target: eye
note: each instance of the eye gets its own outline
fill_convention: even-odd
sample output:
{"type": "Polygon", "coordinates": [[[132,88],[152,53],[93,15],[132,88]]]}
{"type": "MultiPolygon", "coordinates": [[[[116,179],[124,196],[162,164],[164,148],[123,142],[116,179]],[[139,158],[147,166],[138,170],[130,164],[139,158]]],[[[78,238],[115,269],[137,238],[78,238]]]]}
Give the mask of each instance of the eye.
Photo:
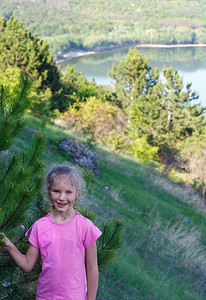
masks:
{"type": "Polygon", "coordinates": [[[60,191],[55,189],[51,191],[54,193],[59,193],[60,191]]]}
{"type": "Polygon", "coordinates": [[[72,191],[68,191],[65,193],[70,194],[72,193],[72,191]]]}

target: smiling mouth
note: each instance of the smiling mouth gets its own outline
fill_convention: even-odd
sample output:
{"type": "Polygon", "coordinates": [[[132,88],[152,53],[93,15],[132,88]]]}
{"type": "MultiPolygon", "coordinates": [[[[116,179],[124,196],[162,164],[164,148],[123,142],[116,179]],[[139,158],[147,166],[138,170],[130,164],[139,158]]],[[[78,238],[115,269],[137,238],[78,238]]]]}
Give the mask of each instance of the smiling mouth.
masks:
{"type": "Polygon", "coordinates": [[[58,206],[63,207],[67,205],[67,203],[57,203],[58,206]]]}

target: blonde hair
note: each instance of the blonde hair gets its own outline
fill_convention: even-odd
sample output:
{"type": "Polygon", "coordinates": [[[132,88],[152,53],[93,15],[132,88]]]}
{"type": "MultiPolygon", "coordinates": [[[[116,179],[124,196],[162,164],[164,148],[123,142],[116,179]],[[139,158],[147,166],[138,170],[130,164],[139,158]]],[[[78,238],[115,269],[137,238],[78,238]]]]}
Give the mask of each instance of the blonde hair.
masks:
{"type": "Polygon", "coordinates": [[[86,191],[86,184],[81,171],[79,168],[73,166],[63,165],[58,165],[54,167],[48,172],[48,173],[46,177],[46,188],[49,192],[56,177],[63,175],[68,176],[73,186],[76,188],[78,197],[77,195],[76,201],[77,200],[82,200],[86,191]]]}

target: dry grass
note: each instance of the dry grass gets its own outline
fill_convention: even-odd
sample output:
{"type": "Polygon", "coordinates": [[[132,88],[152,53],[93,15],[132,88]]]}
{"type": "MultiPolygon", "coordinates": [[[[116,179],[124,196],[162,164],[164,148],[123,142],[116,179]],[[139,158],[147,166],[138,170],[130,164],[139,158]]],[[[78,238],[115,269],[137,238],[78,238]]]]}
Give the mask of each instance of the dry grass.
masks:
{"type": "Polygon", "coordinates": [[[165,177],[154,175],[152,179],[154,185],[170,194],[172,196],[176,197],[182,201],[188,204],[195,209],[199,211],[206,212],[206,209],[202,207],[201,202],[201,195],[196,191],[185,185],[181,184],[174,183],[170,180],[165,177]]]}

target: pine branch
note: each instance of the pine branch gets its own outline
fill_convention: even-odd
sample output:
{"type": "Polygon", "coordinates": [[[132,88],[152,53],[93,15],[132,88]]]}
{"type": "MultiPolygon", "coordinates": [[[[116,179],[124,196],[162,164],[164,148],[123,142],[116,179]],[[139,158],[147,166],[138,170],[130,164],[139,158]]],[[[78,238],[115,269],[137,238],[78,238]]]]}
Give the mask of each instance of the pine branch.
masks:
{"type": "Polygon", "coordinates": [[[4,122],[2,122],[1,127],[0,138],[1,136],[1,148],[2,150],[9,146],[14,138],[22,128],[23,126],[21,119],[23,115],[26,108],[28,107],[30,98],[29,96],[29,92],[31,88],[31,81],[22,77],[18,87],[18,90],[16,90],[16,94],[17,96],[12,106],[7,100],[8,97],[11,96],[9,93],[10,92],[6,93],[6,89],[2,88],[1,93],[0,99],[2,108],[1,109],[3,113],[4,114],[5,114],[4,118],[4,122]],[[8,107],[10,108],[6,116],[4,109],[4,107],[8,107]],[[8,137],[7,139],[5,138],[8,137]]]}
{"type": "Polygon", "coordinates": [[[3,102],[4,96],[4,88],[5,87],[1,86],[0,101],[2,115],[4,115],[4,106],[3,104],[4,100],[3,102]]]}
{"type": "Polygon", "coordinates": [[[109,248],[107,249],[109,250],[116,249],[117,246],[120,245],[120,240],[119,238],[118,242],[109,248]]]}
{"type": "Polygon", "coordinates": [[[7,299],[13,295],[18,291],[19,287],[19,285],[17,285],[15,289],[9,294],[1,298],[0,299],[1,300],[7,299]]]}
{"type": "Polygon", "coordinates": [[[20,129],[21,131],[22,127],[23,129],[24,123],[23,121],[19,121],[19,123],[17,123],[16,127],[11,133],[12,136],[16,136],[20,129]]]}
{"type": "Polygon", "coordinates": [[[2,116],[4,113],[3,100],[3,93],[4,89],[2,85],[1,87],[0,100],[1,110],[2,112],[2,116]]]}
{"type": "Polygon", "coordinates": [[[43,166],[43,163],[41,161],[38,166],[37,165],[36,169],[34,169],[33,173],[34,173],[43,166]]]}
{"type": "Polygon", "coordinates": [[[27,152],[23,151],[22,154],[22,164],[24,164],[25,160],[25,153],[27,152]]]}
{"type": "Polygon", "coordinates": [[[5,121],[5,123],[1,133],[0,132],[0,136],[3,135],[4,131],[5,131],[7,126],[9,122],[9,118],[7,117],[5,121]]]}
{"type": "Polygon", "coordinates": [[[21,171],[17,180],[17,184],[20,180],[22,175],[23,175],[24,171],[24,166],[23,168],[22,166],[21,171]]]}
{"type": "Polygon", "coordinates": [[[118,220],[114,231],[111,237],[108,242],[107,242],[105,246],[102,247],[102,251],[104,249],[106,249],[106,248],[110,243],[114,237],[120,224],[120,220],[118,220]]]}
{"type": "Polygon", "coordinates": [[[97,242],[98,263],[99,271],[103,272],[108,265],[114,260],[117,254],[117,253],[116,249],[121,247],[123,244],[120,237],[121,233],[124,223],[119,220],[114,220],[114,221],[108,224],[107,223],[103,224],[102,232],[103,232],[102,236],[97,242]]]}
{"type": "Polygon", "coordinates": [[[1,300],[7,299],[16,293],[23,284],[27,284],[31,282],[36,281],[38,279],[38,275],[37,277],[31,278],[23,281],[15,287],[11,293],[1,298],[0,299],[1,300]]]}
{"type": "Polygon", "coordinates": [[[24,81],[22,77],[23,85],[19,98],[19,99],[15,107],[10,113],[7,117],[8,118],[10,118],[17,110],[20,105],[20,104],[22,100],[28,84],[29,82],[27,78],[26,77],[26,81],[25,79],[24,81]]]}
{"type": "Polygon", "coordinates": [[[40,144],[40,142],[42,138],[42,134],[40,133],[38,137],[38,141],[35,148],[33,155],[28,165],[26,166],[29,167],[33,161],[36,154],[39,146],[40,144]]]}
{"type": "Polygon", "coordinates": [[[104,226],[104,229],[102,237],[102,248],[103,250],[104,240],[107,226],[107,221],[104,226]]]}
{"type": "Polygon", "coordinates": [[[5,171],[5,176],[4,177],[8,174],[15,161],[17,157],[15,154],[12,159],[11,163],[8,168],[6,172],[5,171]]]}
{"type": "Polygon", "coordinates": [[[42,200],[38,198],[36,202],[36,204],[40,212],[44,215],[46,215],[48,212],[43,209],[41,205],[42,200]]]}
{"type": "Polygon", "coordinates": [[[26,187],[24,191],[24,194],[17,207],[14,211],[6,221],[7,222],[2,223],[4,224],[0,226],[0,229],[3,229],[15,215],[22,204],[24,200],[28,194],[29,192],[28,193],[28,188],[26,187]]]}
{"type": "Polygon", "coordinates": [[[8,197],[13,187],[13,183],[11,181],[10,186],[10,187],[6,195],[3,200],[0,204],[0,206],[1,208],[8,197]]]}

